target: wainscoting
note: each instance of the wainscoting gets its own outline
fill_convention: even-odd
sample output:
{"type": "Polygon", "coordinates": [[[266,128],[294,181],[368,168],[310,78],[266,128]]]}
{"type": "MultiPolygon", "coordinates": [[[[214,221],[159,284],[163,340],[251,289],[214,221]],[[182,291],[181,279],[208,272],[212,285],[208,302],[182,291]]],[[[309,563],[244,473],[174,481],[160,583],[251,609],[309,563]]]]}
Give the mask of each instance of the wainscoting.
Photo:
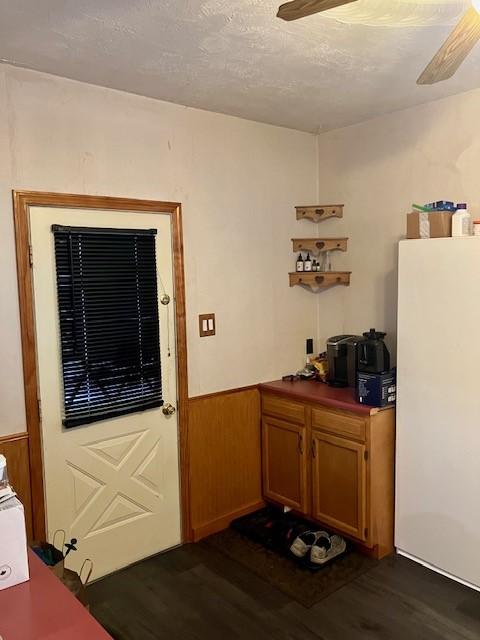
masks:
{"type": "MultiPolygon", "coordinates": [[[[260,400],[256,386],[193,398],[189,399],[188,438],[191,530],[194,541],[226,528],[233,519],[262,507],[261,464],[260,400]]],[[[0,437],[0,452],[6,456],[10,480],[24,506],[29,540],[33,539],[33,524],[32,499],[29,464],[28,433],[0,437]]]]}
{"type": "Polygon", "coordinates": [[[188,435],[190,466],[189,470],[191,515],[191,524],[194,541],[224,529],[233,519],[263,506],[261,480],[260,398],[256,386],[189,399],[189,424],[188,435]]]}
{"type": "Polygon", "coordinates": [[[24,507],[25,512],[28,540],[33,539],[32,510],[32,503],[30,479],[29,458],[28,437],[28,433],[22,433],[0,437],[0,453],[6,456],[9,478],[11,483],[24,507]]]}

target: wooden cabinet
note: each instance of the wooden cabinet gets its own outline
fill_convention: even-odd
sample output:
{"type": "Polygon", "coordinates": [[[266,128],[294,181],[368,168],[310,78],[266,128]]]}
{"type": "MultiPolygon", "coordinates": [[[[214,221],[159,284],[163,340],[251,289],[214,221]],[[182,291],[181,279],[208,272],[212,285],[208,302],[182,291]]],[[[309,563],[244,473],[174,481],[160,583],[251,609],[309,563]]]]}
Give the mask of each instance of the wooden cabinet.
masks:
{"type": "Polygon", "coordinates": [[[306,426],[291,423],[271,417],[265,416],[262,421],[263,459],[263,477],[264,495],[268,498],[295,509],[303,513],[307,513],[307,480],[306,449],[306,426]]]}
{"type": "Polygon", "coordinates": [[[308,399],[301,401],[262,391],[262,447],[263,493],[265,499],[294,509],[329,530],[338,532],[368,548],[379,558],[393,551],[395,411],[391,408],[383,410],[360,407],[357,412],[333,408],[308,399]]]}
{"type": "Polygon", "coordinates": [[[327,434],[313,428],[312,433],[312,517],[363,541],[367,538],[365,519],[367,498],[366,493],[366,449],[365,445],[327,434]]]}

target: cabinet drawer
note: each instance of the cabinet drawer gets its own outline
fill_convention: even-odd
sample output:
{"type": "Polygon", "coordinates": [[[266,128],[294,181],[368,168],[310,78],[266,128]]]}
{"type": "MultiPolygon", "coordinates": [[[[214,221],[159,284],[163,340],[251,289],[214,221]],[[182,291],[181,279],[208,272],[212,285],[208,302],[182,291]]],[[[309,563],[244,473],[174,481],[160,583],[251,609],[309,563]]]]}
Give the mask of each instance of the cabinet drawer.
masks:
{"type": "Polygon", "coordinates": [[[262,409],[263,413],[301,424],[304,424],[305,420],[305,405],[278,396],[268,395],[262,395],[262,409]]]}
{"type": "Polygon", "coordinates": [[[348,437],[361,441],[365,441],[366,437],[366,426],[365,419],[351,414],[332,411],[324,409],[318,409],[314,408],[312,411],[312,426],[337,435],[348,437]]]}

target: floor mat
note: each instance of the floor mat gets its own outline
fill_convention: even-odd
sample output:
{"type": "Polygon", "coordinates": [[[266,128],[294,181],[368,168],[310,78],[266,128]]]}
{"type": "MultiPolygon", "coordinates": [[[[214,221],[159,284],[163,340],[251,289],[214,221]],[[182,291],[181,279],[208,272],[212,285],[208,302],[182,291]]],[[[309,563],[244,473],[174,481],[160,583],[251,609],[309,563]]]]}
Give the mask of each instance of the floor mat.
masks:
{"type": "Polygon", "coordinates": [[[202,540],[200,544],[209,547],[213,548],[239,563],[308,609],[321,600],[368,571],[378,564],[378,561],[360,553],[353,548],[324,567],[320,570],[313,572],[297,563],[289,557],[259,542],[232,528],[230,528],[202,540]]]}

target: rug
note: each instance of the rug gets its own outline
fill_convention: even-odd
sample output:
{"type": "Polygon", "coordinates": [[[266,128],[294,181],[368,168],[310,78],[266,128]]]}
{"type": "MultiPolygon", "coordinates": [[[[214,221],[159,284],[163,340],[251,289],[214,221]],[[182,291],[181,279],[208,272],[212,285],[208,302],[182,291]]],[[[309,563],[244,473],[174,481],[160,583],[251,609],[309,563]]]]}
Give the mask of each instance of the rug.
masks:
{"type": "Polygon", "coordinates": [[[323,599],[375,567],[378,561],[362,554],[351,547],[344,555],[340,556],[318,571],[313,572],[298,563],[293,559],[269,548],[231,528],[230,528],[206,538],[199,543],[203,546],[213,548],[242,565],[273,586],[306,608],[310,608],[323,599]]]}

